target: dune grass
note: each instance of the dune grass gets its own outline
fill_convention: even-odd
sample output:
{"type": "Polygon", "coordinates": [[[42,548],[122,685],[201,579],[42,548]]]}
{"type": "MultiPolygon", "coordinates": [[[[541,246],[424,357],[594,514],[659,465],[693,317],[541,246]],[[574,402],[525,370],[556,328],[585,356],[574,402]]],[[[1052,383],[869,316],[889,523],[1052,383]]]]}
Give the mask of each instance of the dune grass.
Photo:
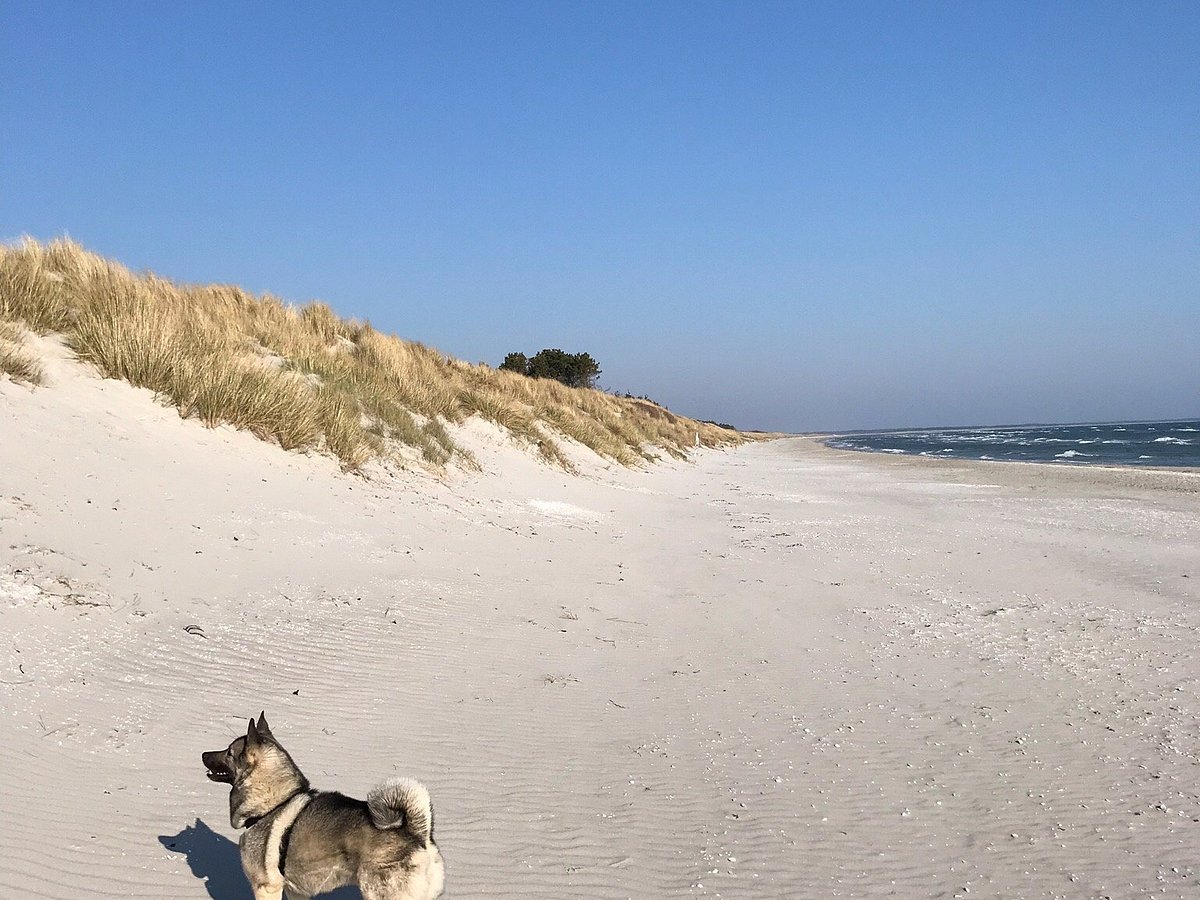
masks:
{"type": "Polygon", "coordinates": [[[24,330],[18,323],[0,320],[0,374],[6,375],[15,381],[35,385],[42,385],[44,378],[42,367],[34,355],[23,346],[24,330]]]}
{"type": "Polygon", "coordinates": [[[676,415],[648,401],[619,397],[452,359],[427,346],[381,333],[366,323],[340,318],[323,302],[294,307],[270,295],[255,296],[228,285],[180,285],[152,274],[136,274],[65,239],[45,244],[30,240],[0,248],[0,353],[0,368],[12,377],[37,383],[41,367],[20,345],[19,325],[38,333],[61,333],[74,352],[106,376],[150,389],[182,414],[212,426],[225,422],[289,449],[321,451],[337,457],[347,469],[358,469],[371,459],[403,456],[405,447],[435,468],[456,459],[471,465],[470,453],[456,444],[445,426],[478,415],[504,429],[553,464],[571,468],[560,442],[566,436],[602,456],[629,466],[660,457],[659,450],[681,458],[696,441],[711,446],[741,442],[745,435],[676,415]]]}

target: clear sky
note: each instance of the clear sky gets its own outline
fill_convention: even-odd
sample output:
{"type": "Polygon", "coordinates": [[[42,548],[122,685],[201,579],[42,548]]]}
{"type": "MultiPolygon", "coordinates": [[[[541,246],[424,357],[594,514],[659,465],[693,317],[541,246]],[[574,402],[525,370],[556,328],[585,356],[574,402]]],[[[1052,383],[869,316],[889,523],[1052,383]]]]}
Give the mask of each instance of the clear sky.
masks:
{"type": "Polygon", "coordinates": [[[784,430],[1200,416],[1200,3],[607,2],[364,4],[2,2],[0,8],[0,238],[71,236],[97,252],[180,280],[232,282],[299,301],[320,297],[345,314],[471,360],[498,363],[509,350],[587,350],[602,363],[604,387],[647,394],[689,415],[784,430]]]}

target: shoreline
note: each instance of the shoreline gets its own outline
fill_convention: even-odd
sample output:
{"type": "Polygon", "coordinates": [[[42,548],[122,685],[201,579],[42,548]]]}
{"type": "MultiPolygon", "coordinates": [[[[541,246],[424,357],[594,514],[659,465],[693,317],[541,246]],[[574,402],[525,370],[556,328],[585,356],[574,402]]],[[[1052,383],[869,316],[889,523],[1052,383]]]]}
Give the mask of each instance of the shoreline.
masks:
{"type": "Polygon", "coordinates": [[[1200,493],[1200,467],[1186,466],[1138,466],[1098,463],[1076,463],[1024,460],[990,460],[924,456],[913,453],[887,453],[875,450],[832,447],[827,442],[833,435],[797,436],[785,439],[805,441],[831,454],[887,461],[898,467],[928,467],[931,471],[956,467],[971,468],[1001,472],[1005,469],[1015,467],[1027,469],[1032,472],[1045,469],[1056,473],[1033,477],[1054,480],[1061,475],[1064,482],[1123,485],[1151,489],[1172,490],[1187,493],[1200,493]]]}

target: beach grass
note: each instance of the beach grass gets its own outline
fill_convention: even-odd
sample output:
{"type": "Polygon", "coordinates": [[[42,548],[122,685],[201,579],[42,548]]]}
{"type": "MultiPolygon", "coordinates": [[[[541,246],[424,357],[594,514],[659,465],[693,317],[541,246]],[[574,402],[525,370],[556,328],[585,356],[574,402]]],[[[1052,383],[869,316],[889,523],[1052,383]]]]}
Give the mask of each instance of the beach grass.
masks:
{"type": "Polygon", "coordinates": [[[324,302],[295,306],[270,295],[253,295],[231,285],[183,285],[150,273],[135,273],[66,239],[43,243],[27,239],[0,248],[0,368],[12,378],[38,384],[42,372],[37,360],[21,343],[21,329],[62,335],[69,347],[103,375],[149,389],[184,415],[210,426],[229,424],[288,449],[325,452],[353,471],[373,459],[415,457],[436,468],[453,461],[475,465],[470,453],[455,442],[446,426],[477,416],[495,424],[555,466],[572,467],[561,443],[567,438],[628,467],[662,457],[660,451],[682,459],[696,443],[709,447],[739,443],[749,436],[675,414],[651,402],[564,385],[451,358],[432,348],[375,330],[369,323],[341,318],[324,302]]]}
{"type": "Polygon", "coordinates": [[[18,323],[0,320],[0,372],[14,380],[32,385],[39,385],[43,383],[44,377],[42,367],[36,357],[23,345],[24,337],[24,330],[18,323]]]}

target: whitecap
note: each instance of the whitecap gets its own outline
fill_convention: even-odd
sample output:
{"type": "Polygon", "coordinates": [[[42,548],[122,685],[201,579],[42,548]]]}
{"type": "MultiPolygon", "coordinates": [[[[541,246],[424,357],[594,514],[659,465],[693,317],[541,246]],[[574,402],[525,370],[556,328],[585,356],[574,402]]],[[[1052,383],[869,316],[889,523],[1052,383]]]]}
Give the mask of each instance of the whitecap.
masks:
{"type": "Polygon", "coordinates": [[[1168,436],[1155,438],[1152,442],[1157,443],[1168,443],[1180,445],[1190,445],[1190,441],[1185,439],[1168,436]]]}
{"type": "Polygon", "coordinates": [[[1087,454],[1073,449],[1069,449],[1061,453],[1055,455],[1056,458],[1092,457],[1095,454],[1087,454]]]}

